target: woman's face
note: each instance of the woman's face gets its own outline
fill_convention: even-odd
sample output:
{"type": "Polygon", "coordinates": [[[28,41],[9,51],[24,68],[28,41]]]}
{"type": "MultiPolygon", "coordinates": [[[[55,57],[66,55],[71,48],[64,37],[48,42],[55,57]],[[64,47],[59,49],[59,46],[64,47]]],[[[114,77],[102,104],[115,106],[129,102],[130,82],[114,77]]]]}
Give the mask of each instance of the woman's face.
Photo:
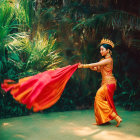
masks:
{"type": "Polygon", "coordinates": [[[109,51],[105,49],[107,48],[104,48],[102,45],[100,48],[100,52],[102,56],[106,56],[108,52],[109,51]]]}

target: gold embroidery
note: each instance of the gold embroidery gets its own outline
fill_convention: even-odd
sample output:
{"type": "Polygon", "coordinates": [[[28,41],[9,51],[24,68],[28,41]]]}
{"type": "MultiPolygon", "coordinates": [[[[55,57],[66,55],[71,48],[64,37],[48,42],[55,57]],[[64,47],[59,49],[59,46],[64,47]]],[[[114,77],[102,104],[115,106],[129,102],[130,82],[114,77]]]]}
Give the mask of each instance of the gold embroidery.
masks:
{"type": "MultiPolygon", "coordinates": [[[[104,66],[101,66],[102,82],[101,85],[106,84],[112,84],[112,83],[116,84],[116,80],[112,73],[113,67],[113,59],[111,62],[111,63],[104,66]]],[[[109,58],[111,59],[113,58],[109,58]]]]}

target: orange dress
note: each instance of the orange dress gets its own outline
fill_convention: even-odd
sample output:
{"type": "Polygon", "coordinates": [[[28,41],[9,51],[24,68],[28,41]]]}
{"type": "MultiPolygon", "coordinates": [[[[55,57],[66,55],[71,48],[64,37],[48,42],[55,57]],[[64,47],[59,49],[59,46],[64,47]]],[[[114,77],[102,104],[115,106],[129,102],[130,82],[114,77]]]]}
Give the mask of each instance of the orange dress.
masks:
{"type": "Polygon", "coordinates": [[[94,108],[96,123],[99,125],[107,122],[113,119],[114,119],[111,115],[114,111],[117,114],[113,100],[114,90],[115,92],[116,86],[116,80],[112,73],[113,67],[113,60],[110,56],[110,58],[107,58],[112,60],[111,63],[103,66],[100,66],[100,70],[102,77],[102,81],[101,86],[98,90],[96,94],[94,104],[94,108]]]}

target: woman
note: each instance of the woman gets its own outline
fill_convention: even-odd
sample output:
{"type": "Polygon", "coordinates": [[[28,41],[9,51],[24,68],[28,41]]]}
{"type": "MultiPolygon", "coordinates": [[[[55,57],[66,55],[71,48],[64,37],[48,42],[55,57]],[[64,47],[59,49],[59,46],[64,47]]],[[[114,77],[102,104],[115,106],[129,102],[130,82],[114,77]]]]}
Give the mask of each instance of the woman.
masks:
{"type": "Polygon", "coordinates": [[[96,125],[100,125],[108,122],[111,120],[115,119],[117,123],[116,127],[118,127],[120,123],[123,120],[118,115],[115,108],[113,100],[113,95],[116,88],[116,82],[115,78],[112,73],[113,67],[113,60],[111,56],[112,52],[112,48],[114,48],[114,43],[110,40],[106,39],[102,39],[100,45],[100,52],[101,54],[104,58],[100,60],[100,61],[96,63],[86,64],[80,64],[79,63],[78,68],[89,68],[92,70],[99,72],[101,72],[102,77],[102,81],[101,86],[98,90],[95,97],[94,108],[95,115],[96,121],[96,125]]]}

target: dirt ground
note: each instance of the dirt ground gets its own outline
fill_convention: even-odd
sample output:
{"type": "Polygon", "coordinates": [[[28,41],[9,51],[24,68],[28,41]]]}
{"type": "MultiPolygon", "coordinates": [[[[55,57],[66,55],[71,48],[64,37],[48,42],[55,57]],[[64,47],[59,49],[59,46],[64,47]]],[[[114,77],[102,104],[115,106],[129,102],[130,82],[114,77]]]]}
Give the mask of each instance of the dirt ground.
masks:
{"type": "Polygon", "coordinates": [[[41,113],[35,113],[29,116],[18,117],[5,119],[1,119],[0,122],[0,140],[140,140],[140,111],[127,111],[120,108],[117,108],[118,114],[122,117],[123,121],[118,128],[116,126],[115,128],[116,122],[111,120],[111,124],[107,125],[97,126],[91,124],[95,122],[95,119],[93,110],[86,110],[61,112],[57,112],[45,114],[41,113]]]}

